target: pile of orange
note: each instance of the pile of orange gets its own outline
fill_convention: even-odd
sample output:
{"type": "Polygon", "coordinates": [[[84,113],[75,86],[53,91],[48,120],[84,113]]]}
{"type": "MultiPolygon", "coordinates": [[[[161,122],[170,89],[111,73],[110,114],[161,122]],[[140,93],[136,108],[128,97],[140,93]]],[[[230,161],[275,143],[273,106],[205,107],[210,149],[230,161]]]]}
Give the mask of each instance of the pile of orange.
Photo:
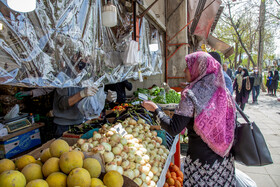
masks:
{"type": "Polygon", "coordinates": [[[166,180],[164,186],[165,187],[182,187],[183,185],[183,175],[182,171],[180,171],[179,167],[178,167],[172,163],[171,163],[168,170],[166,174],[166,180]]]}

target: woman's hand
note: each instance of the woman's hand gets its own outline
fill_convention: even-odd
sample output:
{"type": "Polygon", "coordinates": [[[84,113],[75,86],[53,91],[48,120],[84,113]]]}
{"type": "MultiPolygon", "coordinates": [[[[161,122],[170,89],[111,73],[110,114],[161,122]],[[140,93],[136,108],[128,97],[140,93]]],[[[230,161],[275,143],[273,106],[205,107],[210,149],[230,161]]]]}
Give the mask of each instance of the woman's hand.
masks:
{"type": "Polygon", "coordinates": [[[154,112],[158,107],[154,102],[150,101],[143,101],[142,105],[146,110],[154,112]]]}

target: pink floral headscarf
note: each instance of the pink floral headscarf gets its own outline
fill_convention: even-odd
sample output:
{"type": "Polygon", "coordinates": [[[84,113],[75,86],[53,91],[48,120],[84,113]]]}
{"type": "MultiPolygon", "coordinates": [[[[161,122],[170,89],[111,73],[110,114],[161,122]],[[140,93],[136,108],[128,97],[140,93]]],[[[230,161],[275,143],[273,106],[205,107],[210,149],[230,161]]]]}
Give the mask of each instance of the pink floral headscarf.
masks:
{"type": "Polygon", "coordinates": [[[214,152],[223,157],[228,154],[232,146],[234,138],[235,120],[235,105],[231,95],[227,89],[226,90],[225,82],[221,66],[212,56],[204,52],[197,52],[190,54],[185,57],[187,65],[191,75],[192,82],[184,88],[181,94],[181,101],[177,110],[176,111],[177,114],[189,117],[194,117],[194,130],[202,139],[214,152]]]}

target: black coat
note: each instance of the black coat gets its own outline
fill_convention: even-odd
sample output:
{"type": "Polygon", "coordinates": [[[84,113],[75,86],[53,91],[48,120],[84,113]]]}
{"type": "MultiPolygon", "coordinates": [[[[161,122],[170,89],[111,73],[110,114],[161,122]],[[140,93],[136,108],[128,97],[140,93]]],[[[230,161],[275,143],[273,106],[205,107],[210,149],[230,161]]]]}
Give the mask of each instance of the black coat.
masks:
{"type": "Polygon", "coordinates": [[[277,89],[278,87],[279,75],[277,74],[273,76],[272,80],[271,89],[277,89]]]}

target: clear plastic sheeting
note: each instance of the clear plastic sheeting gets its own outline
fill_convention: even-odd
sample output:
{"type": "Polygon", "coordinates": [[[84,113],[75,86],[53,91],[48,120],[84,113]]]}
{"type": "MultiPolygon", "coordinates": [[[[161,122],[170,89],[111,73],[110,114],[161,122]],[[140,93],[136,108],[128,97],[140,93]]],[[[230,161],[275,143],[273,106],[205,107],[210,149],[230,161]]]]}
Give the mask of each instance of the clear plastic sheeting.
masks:
{"type": "Polygon", "coordinates": [[[5,84],[32,87],[59,87],[59,88],[76,86],[81,87],[85,87],[91,85],[102,77],[102,83],[106,84],[119,82],[129,78],[138,79],[139,71],[145,76],[155,75],[161,73],[162,59],[162,36],[143,18],[140,30],[139,49],[139,61],[136,65],[130,66],[124,66],[121,56],[132,38],[133,22],[132,9],[130,1],[120,0],[113,0],[112,3],[117,6],[118,16],[118,26],[111,28],[102,26],[101,9],[105,2],[100,0],[57,0],[49,1],[37,0],[37,7],[35,11],[28,13],[21,13],[12,11],[7,5],[5,0],[0,0],[0,23],[4,25],[0,33],[0,84],[5,84]],[[155,52],[149,51],[149,44],[152,37],[156,37],[159,44],[159,50],[155,52]]]}

